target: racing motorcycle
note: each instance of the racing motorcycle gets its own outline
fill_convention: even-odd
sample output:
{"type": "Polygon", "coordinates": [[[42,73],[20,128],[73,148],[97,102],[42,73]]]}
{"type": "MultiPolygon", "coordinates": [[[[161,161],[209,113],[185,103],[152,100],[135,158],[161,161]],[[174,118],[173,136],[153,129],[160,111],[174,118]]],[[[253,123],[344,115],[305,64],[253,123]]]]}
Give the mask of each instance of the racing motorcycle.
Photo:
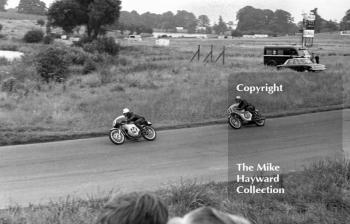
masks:
{"type": "Polygon", "coordinates": [[[135,124],[131,123],[127,123],[127,118],[123,115],[122,115],[118,117],[113,121],[113,128],[110,130],[109,135],[110,140],[115,144],[119,145],[124,143],[125,139],[134,140],[138,140],[142,138],[142,137],[148,141],[152,141],[156,139],[156,131],[151,127],[152,123],[148,121],[146,121],[141,125],[141,129],[136,126],[135,124]]]}
{"type": "Polygon", "coordinates": [[[237,109],[237,108],[239,104],[237,103],[232,105],[227,109],[228,121],[229,125],[233,128],[235,129],[239,129],[244,125],[251,124],[255,124],[258,126],[264,126],[265,124],[265,120],[266,118],[261,115],[258,110],[255,110],[254,114],[248,111],[242,110],[237,109]]]}

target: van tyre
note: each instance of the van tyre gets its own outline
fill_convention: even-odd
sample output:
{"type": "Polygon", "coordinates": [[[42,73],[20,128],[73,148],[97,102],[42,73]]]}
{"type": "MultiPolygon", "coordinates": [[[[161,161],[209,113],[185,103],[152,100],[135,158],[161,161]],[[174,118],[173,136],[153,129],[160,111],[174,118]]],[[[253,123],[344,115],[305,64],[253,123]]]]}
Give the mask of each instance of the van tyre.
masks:
{"type": "Polygon", "coordinates": [[[267,65],[270,66],[277,66],[277,62],[275,60],[271,60],[269,61],[268,61],[267,65]]]}

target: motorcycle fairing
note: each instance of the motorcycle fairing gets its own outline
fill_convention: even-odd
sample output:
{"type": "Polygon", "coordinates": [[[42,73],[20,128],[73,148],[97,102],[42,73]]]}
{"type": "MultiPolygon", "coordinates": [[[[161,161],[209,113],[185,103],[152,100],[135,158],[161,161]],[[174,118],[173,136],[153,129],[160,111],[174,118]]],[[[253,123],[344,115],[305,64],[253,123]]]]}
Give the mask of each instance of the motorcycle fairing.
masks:
{"type": "Polygon", "coordinates": [[[230,114],[236,114],[240,116],[244,121],[252,121],[252,117],[253,117],[251,113],[249,111],[241,110],[237,110],[237,108],[238,104],[236,103],[232,105],[228,108],[227,112],[229,117],[230,116],[232,115],[230,114]]]}
{"type": "Polygon", "coordinates": [[[124,124],[123,127],[128,135],[132,137],[136,137],[140,136],[140,129],[134,124],[124,124]]]}
{"type": "Polygon", "coordinates": [[[252,120],[252,114],[250,112],[246,111],[244,113],[243,111],[243,116],[245,120],[250,121],[252,120]]]}

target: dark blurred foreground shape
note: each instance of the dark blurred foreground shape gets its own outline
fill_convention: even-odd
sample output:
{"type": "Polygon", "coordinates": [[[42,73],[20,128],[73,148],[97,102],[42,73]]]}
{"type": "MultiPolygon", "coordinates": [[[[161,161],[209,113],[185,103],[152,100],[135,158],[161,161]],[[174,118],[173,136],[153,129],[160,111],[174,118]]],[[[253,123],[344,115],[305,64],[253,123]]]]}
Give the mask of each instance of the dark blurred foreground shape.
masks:
{"type": "Polygon", "coordinates": [[[246,219],[242,217],[223,212],[221,212],[213,208],[209,207],[201,207],[186,214],[183,218],[177,217],[173,218],[169,220],[168,224],[250,224],[250,222],[246,219]]]}
{"type": "Polygon", "coordinates": [[[97,222],[99,224],[166,224],[168,220],[168,210],[164,203],[160,199],[154,195],[146,193],[130,193],[113,198],[105,205],[99,218],[97,222]]]}

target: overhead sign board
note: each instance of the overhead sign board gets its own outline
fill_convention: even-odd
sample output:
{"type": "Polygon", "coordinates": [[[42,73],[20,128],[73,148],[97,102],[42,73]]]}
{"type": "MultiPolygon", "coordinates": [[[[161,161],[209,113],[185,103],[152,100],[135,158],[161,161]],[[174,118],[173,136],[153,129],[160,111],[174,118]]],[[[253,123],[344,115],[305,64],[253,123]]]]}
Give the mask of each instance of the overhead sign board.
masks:
{"type": "Polygon", "coordinates": [[[314,30],[304,30],[303,33],[303,37],[312,38],[314,37],[314,30]]]}
{"type": "Polygon", "coordinates": [[[305,13],[301,15],[303,15],[303,19],[306,20],[311,21],[315,21],[316,20],[316,16],[312,13],[310,12],[309,14],[305,13]]]}

